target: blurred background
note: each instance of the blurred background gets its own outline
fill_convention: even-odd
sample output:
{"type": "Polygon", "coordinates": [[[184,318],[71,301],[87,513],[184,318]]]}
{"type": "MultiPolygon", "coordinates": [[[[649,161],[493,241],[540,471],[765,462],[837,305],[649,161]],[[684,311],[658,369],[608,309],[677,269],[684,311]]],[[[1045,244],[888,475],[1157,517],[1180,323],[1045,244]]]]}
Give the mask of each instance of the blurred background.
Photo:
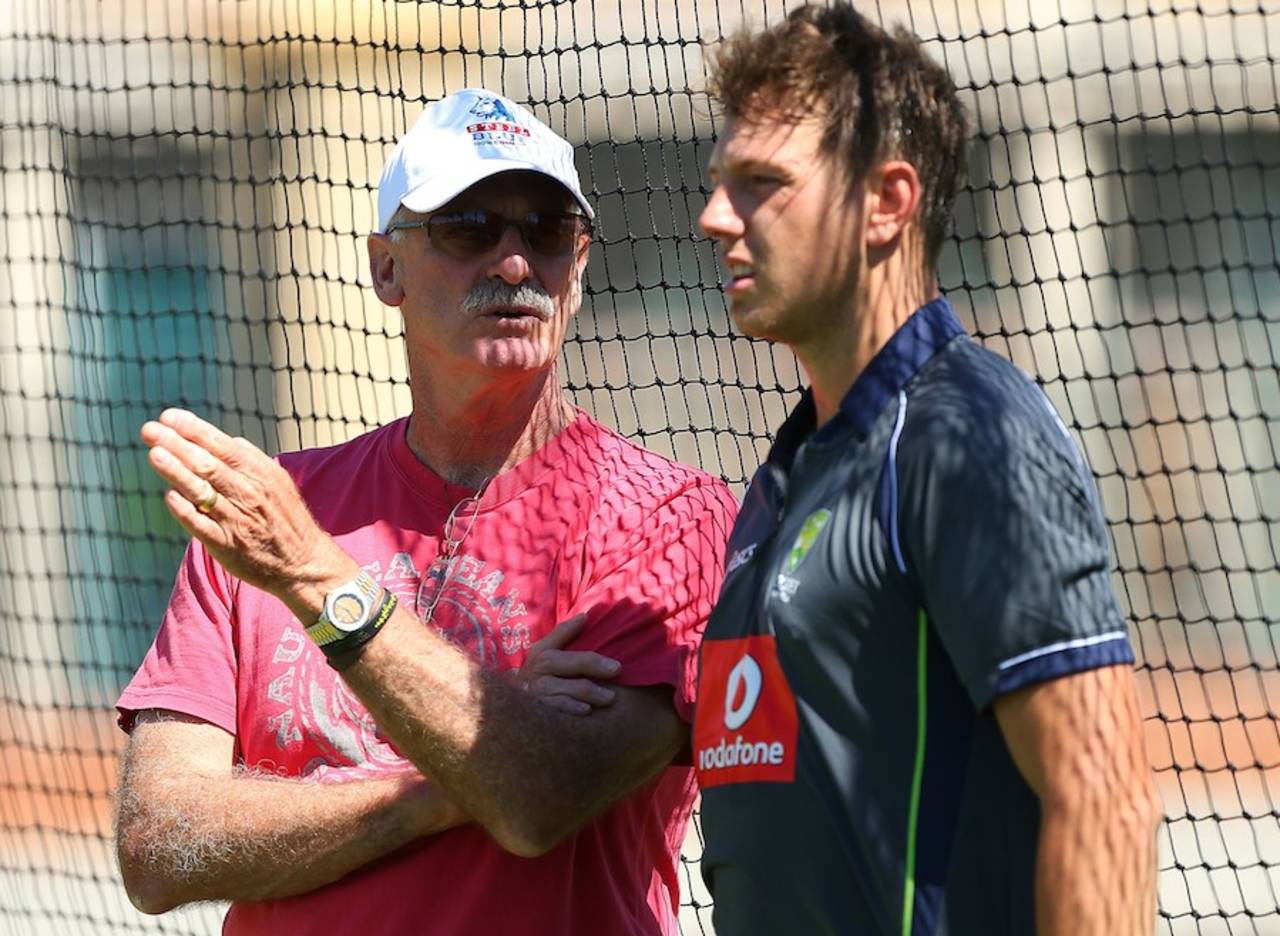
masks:
{"type": "MultiPolygon", "coordinates": [[[[399,318],[370,291],[363,239],[375,223],[374,188],[385,154],[427,102],[464,86],[484,85],[524,103],[571,140],[600,220],[584,308],[563,356],[576,402],[638,441],[723,476],[740,494],[802,384],[790,355],[731,333],[711,244],[693,233],[717,122],[703,92],[705,46],[739,27],[768,25],[797,4],[754,0],[601,0],[481,3],[300,0],[5,0],[0,3],[0,933],[217,933],[222,910],[208,905],[149,920],[130,907],[113,868],[110,815],[120,735],[111,705],[153,638],[184,543],[135,438],[140,422],[169,404],[187,406],[274,452],[343,440],[406,413],[409,403],[399,318]]],[[[1161,833],[1161,934],[1280,934],[1280,454],[1280,0],[864,0],[867,15],[913,28],[953,74],[974,122],[970,172],[943,265],[942,285],[973,334],[1038,378],[1082,446],[1097,476],[1114,541],[1114,582],[1137,649],[1147,740],[1169,821],[1161,833]]],[[[695,828],[685,851],[684,933],[711,932],[695,828]]]]}

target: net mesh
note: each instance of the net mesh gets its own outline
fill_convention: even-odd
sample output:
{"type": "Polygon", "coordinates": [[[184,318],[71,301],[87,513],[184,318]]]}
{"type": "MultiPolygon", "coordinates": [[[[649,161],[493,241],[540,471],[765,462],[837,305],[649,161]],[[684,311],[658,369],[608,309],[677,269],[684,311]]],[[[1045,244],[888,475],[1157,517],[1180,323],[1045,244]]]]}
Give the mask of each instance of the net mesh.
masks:
{"type": "MultiPolygon", "coordinates": [[[[299,0],[14,0],[0,5],[0,844],[0,932],[215,932],[221,910],[202,906],[148,922],[127,904],[111,862],[110,799],[121,740],[110,706],[154,634],[183,544],[136,442],[137,425],[169,403],[187,406],[275,451],[343,440],[408,411],[399,319],[371,296],[361,239],[373,225],[373,186],[388,148],[428,100],[467,85],[484,85],[525,103],[576,144],[580,171],[601,216],[584,309],[563,354],[572,393],[581,405],[642,443],[719,474],[741,491],[802,383],[789,355],[731,332],[711,245],[691,232],[707,193],[704,170],[716,127],[703,93],[703,45],[740,25],[775,22],[786,7],[757,0],[607,0],[478,4],[299,0]]],[[[1168,820],[1160,833],[1160,933],[1280,933],[1280,677],[1276,652],[1280,614],[1280,121],[1280,7],[1272,0],[1010,0],[982,3],[866,1],[866,13],[910,26],[951,70],[974,120],[972,163],[940,279],[972,333],[1039,379],[1085,450],[1098,479],[1114,543],[1114,582],[1135,641],[1146,737],[1168,820]]],[[[685,851],[681,921],[685,933],[710,932],[710,901],[698,877],[696,827],[685,851]]]]}

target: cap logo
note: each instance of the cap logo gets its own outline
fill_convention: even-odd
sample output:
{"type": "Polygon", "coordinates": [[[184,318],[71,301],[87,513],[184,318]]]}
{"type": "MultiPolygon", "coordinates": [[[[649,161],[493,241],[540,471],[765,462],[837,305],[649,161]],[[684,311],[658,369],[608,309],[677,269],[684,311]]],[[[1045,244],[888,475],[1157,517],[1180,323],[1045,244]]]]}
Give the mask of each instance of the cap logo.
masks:
{"type": "Polygon", "coordinates": [[[468,124],[466,129],[476,143],[495,144],[505,144],[523,142],[523,138],[531,137],[530,131],[518,123],[517,118],[500,99],[481,97],[467,112],[478,119],[475,123],[468,124]]]}
{"type": "Polygon", "coordinates": [[[499,120],[514,123],[516,118],[505,105],[502,101],[495,98],[486,98],[482,97],[470,108],[469,113],[483,120],[499,120]]]}

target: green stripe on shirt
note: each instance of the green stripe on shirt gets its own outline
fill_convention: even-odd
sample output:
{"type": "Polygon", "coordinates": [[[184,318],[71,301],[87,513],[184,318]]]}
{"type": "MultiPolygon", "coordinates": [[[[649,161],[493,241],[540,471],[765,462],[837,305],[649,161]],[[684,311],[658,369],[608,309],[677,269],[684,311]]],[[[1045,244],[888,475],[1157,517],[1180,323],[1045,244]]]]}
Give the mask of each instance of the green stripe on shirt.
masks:
{"type": "Polygon", "coordinates": [[[904,899],[902,917],[902,936],[910,936],[912,930],[915,890],[915,856],[925,751],[927,695],[927,620],[924,610],[918,611],[917,684],[917,734],[907,834],[904,899]]]}

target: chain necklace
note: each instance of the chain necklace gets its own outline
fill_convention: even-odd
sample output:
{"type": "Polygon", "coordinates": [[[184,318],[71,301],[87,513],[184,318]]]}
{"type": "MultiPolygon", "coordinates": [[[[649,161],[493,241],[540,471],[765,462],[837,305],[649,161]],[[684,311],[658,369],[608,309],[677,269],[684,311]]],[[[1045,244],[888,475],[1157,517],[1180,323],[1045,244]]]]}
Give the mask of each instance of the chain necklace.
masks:
{"type": "Polygon", "coordinates": [[[479,505],[491,478],[485,480],[473,494],[457,502],[448,515],[443,528],[443,542],[441,550],[433,562],[431,568],[439,564],[443,565],[440,584],[427,605],[425,611],[421,611],[423,590],[430,576],[430,568],[423,573],[415,596],[414,607],[424,623],[432,623],[434,613],[448,586],[459,550],[470,534],[479,510],[479,505]],[[460,536],[454,534],[460,513],[468,507],[468,518],[460,536]]]}

